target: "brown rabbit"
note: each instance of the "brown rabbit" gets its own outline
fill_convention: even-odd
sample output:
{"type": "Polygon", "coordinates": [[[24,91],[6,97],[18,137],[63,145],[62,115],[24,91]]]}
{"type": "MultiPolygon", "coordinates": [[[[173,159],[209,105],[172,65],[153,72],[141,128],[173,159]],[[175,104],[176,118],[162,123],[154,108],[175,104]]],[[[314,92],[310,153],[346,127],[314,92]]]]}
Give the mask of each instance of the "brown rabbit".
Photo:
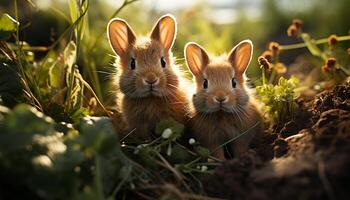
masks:
{"type": "Polygon", "coordinates": [[[245,84],[245,72],[251,60],[253,47],[251,40],[244,40],[234,47],[229,54],[214,58],[210,58],[204,49],[196,43],[188,43],[185,48],[185,56],[187,64],[195,79],[196,87],[196,92],[193,96],[192,100],[193,106],[193,116],[189,123],[191,131],[201,144],[205,146],[211,150],[213,155],[221,159],[225,158],[223,148],[219,148],[220,145],[241,134],[243,135],[228,145],[235,156],[240,156],[248,149],[251,139],[261,130],[261,118],[254,102],[254,98],[245,84]]]}
{"type": "Polygon", "coordinates": [[[176,34],[176,22],[174,17],[170,15],[164,15],[158,21],[154,27],[149,37],[136,37],[133,31],[126,21],[118,18],[112,19],[108,25],[108,36],[111,47],[119,57],[119,63],[117,77],[117,82],[122,96],[120,105],[123,117],[127,127],[128,132],[132,132],[131,136],[135,136],[140,139],[150,139],[158,122],[163,119],[172,118],[183,123],[188,119],[188,98],[182,88],[179,73],[179,68],[174,63],[171,48],[174,42],[176,34]]]}

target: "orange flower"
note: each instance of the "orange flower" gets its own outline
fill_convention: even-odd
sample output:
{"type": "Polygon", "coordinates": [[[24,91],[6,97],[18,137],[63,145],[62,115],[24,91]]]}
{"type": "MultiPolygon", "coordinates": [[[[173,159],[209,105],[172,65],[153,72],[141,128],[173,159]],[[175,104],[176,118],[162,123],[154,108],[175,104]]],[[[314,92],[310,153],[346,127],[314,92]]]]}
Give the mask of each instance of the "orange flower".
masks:
{"type": "Polygon", "coordinates": [[[330,67],[330,68],[334,68],[336,63],[336,59],[332,57],[330,59],[329,57],[326,63],[326,65],[330,67]]]}
{"type": "Polygon", "coordinates": [[[338,41],[337,36],[338,35],[333,34],[328,37],[328,42],[329,46],[333,46],[337,44],[338,41]]]}
{"type": "Polygon", "coordinates": [[[269,49],[272,53],[274,55],[278,54],[280,50],[280,46],[279,43],[275,42],[270,42],[269,45],[269,49]]]}
{"type": "Polygon", "coordinates": [[[326,73],[330,72],[330,70],[327,65],[323,65],[322,67],[322,71],[326,73]]]}
{"type": "Polygon", "coordinates": [[[287,72],[287,70],[286,66],[282,63],[278,62],[280,63],[275,64],[273,68],[278,74],[283,74],[287,72]]]}
{"type": "Polygon", "coordinates": [[[298,30],[298,28],[293,24],[289,26],[287,30],[287,34],[289,37],[296,36],[297,36],[298,30]]]}
{"type": "Polygon", "coordinates": [[[272,60],[272,52],[268,50],[266,51],[264,51],[262,55],[260,55],[267,59],[268,62],[271,62],[272,60]]]}
{"type": "Polygon", "coordinates": [[[292,21],[292,25],[293,25],[298,29],[300,29],[303,23],[300,19],[295,19],[292,21]]]}
{"type": "Polygon", "coordinates": [[[350,56],[350,48],[349,49],[348,47],[347,52],[350,56]]]}
{"type": "Polygon", "coordinates": [[[260,67],[265,69],[266,70],[270,70],[270,65],[271,65],[267,59],[263,56],[259,56],[258,60],[260,67]]]}
{"type": "Polygon", "coordinates": [[[322,70],[325,72],[327,72],[334,71],[336,66],[336,59],[332,57],[330,58],[328,58],[324,66],[322,66],[322,70]]]}

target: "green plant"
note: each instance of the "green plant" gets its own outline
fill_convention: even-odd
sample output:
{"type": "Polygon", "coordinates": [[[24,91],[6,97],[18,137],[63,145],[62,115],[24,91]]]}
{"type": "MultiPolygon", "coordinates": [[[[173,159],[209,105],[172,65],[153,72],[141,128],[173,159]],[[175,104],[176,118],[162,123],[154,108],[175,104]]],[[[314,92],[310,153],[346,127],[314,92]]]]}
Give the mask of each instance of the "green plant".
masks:
{"type": "Polygon", "coordinates": [[[258,94],[261,100],[264,104],[264,109],[269,115],[277,124],[281,124],[284,122],[286,122],[294,117],[294,112],[297,105],[296,105],[295,101],[298,96],[295,90],[296,90],[298,81],[294,76],[287,80],[283,77],[281,77],[276,85],[263,83],[264,84],[256,88],[258,94]]]}
{"type": "Polygon", "coordinates": [[[301,48],[307,48],[312,55],[321,59],[325,62],[321,69],[327,75],[327,79],[333,81],[329,83],[334,86],[334,83],[343,81],[350,75],[349,71],[349,63],[346,62],[346,59],[340,59],[347,56],[347,52],[337,47],[337,42],[350,40],[350,36],[348,35],[339,37],[335,35],[332,35],[327,38],[316,40],[312,39],[310,35],[302,31],[302,21],[295,19],[289,27],[287,31],[288,36],[300,38],[303,42],[302,43],[287,45],[281,45],[276,42],[270,42],[268,49],[257,59],[262,70],[262,78],[261,85],[257,87],[257,92],[262,102],[265,104],[264,109],[278,125],[289,120],[293,119],[293,114],[296,107],[295,99],[299,96],[296,91],[299,80],[293,76],[287,79],[282,76],[287,72],[287,67],[280,60],[280,54],[286,51],[301,48]],[[322,44],[329,44],[322,49],[318,46],[322,44]],[[338,64],[337,60],[341,60],[338,64]]]}
{"type": "Polygon", "coordinates": [[[157,128],[157,138],[149,143],[135,145],[122,143],[121,145],[108,117],[85,117],[73,124],[63,122],[57,123],[51,118],[32,107],[24,104],[19,104],[12,110],[0,105],[0,169],[1,185],[5,183],[12,193],[20,189],[27,193],[19,193],[17,197],[26,196],[36,199],[100,199],[121,198],[127,196],[154,196],[171,195],[175,197],[179,195],[205,198],[192,192],[201,193],[200,178],[212,172],[213,167],[218,164],[206,162],[209,155],[202,155],[192,151],[176,142],[183,133],[184,126],[173,120],[166,120],[160,123],[157,128]]]}
{"type": "Polygon", "coordinates": [[[333,80],[334,83],[341,82],[347,78],[350,74],[349,69],[350,65],[346,58],[348,54],[347,50],[341,49],[338,43],[344,41],[350,40],[350,35],[338,36],[334,34],[331,35],[327,38],[318,39],[318,40],[312,38],[309,33],[307,33],[302,30],[302,26],[303,22],[295,18],[292,23],[288,28],[287,32],[288,36],[297,38],[302,40],[304,42],[300,43],[287,45],[281,45],[276,42],[271,42],[269,45],[269,50],[265,51],[262,55],[269,63],[269,70],[270,74],[269,83],[276,81],[276,74],[283,75],[287,70],[283,63],[281,63],[279,58],[280,54],[286,51],[292,50],[300,48],[307,48],[310,53],[314,56],[319,58],[325,63],[320,67],[328,80],[333,80]],[[319,46],[325,44],[327,44],[322,47],[319,46]]]}

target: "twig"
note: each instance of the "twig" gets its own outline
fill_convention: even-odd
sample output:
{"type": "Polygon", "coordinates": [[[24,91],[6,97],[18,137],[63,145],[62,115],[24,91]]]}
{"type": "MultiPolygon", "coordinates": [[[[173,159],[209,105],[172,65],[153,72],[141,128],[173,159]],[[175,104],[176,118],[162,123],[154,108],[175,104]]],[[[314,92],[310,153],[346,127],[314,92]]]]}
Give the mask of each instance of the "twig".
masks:
{"type": "Polygon", "coordinates": [[[112,117],[108,110],[105,107],[99,99],[98,97],[90,85],[81,77],[80,72],[78,77],[78,75],[75,75],[75,77],[79,79],[83,84],[86,88],[87,87],[96,99],[96,100],[101,107],[105,112],[107,115],[107,116],[111,118],[112,117]]]}
{"type": "MultiPolygon", "coordinates": [[[[196,153],[190,150],[184,146],[177,142],[175,142],[175,143],[192,155],[198,155],[196,153]]],[[[217,162],[221,162],[223,161],[213,156],[208,155],[210,156],[207,158],[209,158],[217,162]]]]}
{"type": "MultiPolygon", "coordinates": [[[[28,93],[30,98],[31,102],[32,105],[38,108],[38,110],[43,111],[43,109],[40,103],[36,97],[35,97],[28,84],[29,81],[28,80],[25,73],[23,65],[21,61],[21,58],[19,58],[14,61],[18,64],[21,75],[21,80],[23,84],[24,90],[24,91],[28,93]]],[[[17,0],[15,0],[14,3],[15,15],[16,21],[19,21],[19,17],[18,10],[17,0]]],[[[18,45],[20,44],[19,33],[19,26],[16,31],[16,37],[15,35],[16,44],[18,45]]],[[[21,48],[18,49],[19,53],[19,57],[21,57],[23,52],[21,48]]]]}
{"type": "Polygon", "coordinates": [[[128,136],[136,130],[136,128],[135,128],[132,130],[121,139],[119,140],[121,141],[125,140],[128,136]]]}
{"type": "Polygon", "coordinates": [[[232,138],[224,143],[220,145],[211,152],[214,152],[218,150],[229,143],[237,139],[245,134],[249,131],[257,126],[260,122],[258,120],[254,125],[248,128],[248,129],[232,138]]]}
{"type": "Polygon", "coordinates": [[[160,159],[165,165],[164,166],[170,170],[180,182],[183,182],[184,178],[176,169],[172,167],[164,157],[159,153],[157,153],[157,155],[160,159]]]}
{"type": "MultiPolygon", "coordinates": [[[[296,43],[298,44],[284,45],[280,45],[280,49],[283,50],[289,50],[294,49],[303,48],[307,47],[306,43],[296,43]]],[[[328,38],[322,38],[324,39],[314,40],[315,44],[319,45],[320,44],[328,43],[328,38]]],[[[337,37],[338,42],[339,41],[343,41],[350,40],[350,35],[344,35],[346,36],[341,36],[337,37]]]]}

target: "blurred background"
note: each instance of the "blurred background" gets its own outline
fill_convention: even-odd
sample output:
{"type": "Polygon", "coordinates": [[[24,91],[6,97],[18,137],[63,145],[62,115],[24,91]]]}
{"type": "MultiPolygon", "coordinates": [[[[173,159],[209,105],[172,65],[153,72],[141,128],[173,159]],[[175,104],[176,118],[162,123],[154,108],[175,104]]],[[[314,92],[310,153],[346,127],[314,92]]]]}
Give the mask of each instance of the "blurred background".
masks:
{"type": "MultiPolygon", "coordinates": [[[[275,41],[281,44],[290,44],[299,42],[298,38],[288,37],[286,31],[292,20],[296,18],[303,20],[303,31],[308,33],[315,38],[326,38],[331,34],[344,35],[348,34],[350,24],[349,20],[350,0],[344,0],[217,0],[137,0],[124,7],[117,16],[127,20],[137,34],[148,34],[156,20],[163,14],[170,13],[176,16],[178,23],[178,32],[176,42],[173,51],[180,65],[184,68],[183,51],[184,45],[190,41],[194,41],[202,45],[209,51],[215,54],[219,54],[230,51],[232,47],[240,41],[248,38],[252,40],[255,46],[253,60],[248,71],[248,76],[254,80],[259,79],[260,75],[257,58],[267,47],[270,41],[275,41]]],[[[72,24],[69,6],[69,0],[20,0],[18,4],[21,27],[20,32],[20,39],[25,41],[32,46],[49,46],[55,42],[59,42],[55,49],[63,48],[72,35],[61,37],[62,33],[72,24]]],[[[104,72],[113,71],[112,63],[114,59],[105,34],[106,25],[115,11],[121,7],[124,1],[120,0],[89,0],[85,31],[81,40],[80,51],[78,58],[79,68],[85,75],[89,75],[87,69],[104,72]]],[[[293,64],[300,55],[306,58],[309,54],[305,48],[286,52],[281,56],[281,60],[288,65],[293,64]]],[[[0,13],[6,12],[13,16],[15,15],[14,0],[1,0],[0,13]]],[[[106,79],[104,73],[99,73],[96,81],[103,83],[106,79]]],[[[34,58],[39,59],[46,55],[46,52],[36,52],[34,58]]],[[[100,87],[97,92],[99,96],[105,96],[100,87]]],[[[311,62],[322,63],[316,60],[311,62]]]]}

